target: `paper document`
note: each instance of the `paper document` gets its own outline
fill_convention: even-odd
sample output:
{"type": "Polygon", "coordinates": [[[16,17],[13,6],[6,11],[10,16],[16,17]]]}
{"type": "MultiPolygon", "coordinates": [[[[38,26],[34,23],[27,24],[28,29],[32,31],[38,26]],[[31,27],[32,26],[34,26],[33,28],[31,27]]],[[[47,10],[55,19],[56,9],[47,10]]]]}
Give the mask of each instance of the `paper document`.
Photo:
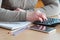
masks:
{"type": "Polygon", "coordinates": [[[30,24],[32,22],[0,22],[0,27],[2,27],[8,29],[15,30],[13,29],[23,28],[30,24]]]}

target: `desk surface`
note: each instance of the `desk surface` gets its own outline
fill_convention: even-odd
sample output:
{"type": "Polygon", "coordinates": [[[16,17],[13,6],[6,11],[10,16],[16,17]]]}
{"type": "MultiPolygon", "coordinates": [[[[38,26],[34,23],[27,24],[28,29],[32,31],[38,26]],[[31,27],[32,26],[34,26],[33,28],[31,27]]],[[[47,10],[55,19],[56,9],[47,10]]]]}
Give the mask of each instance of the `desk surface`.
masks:
{"type": "Polygon", "coordinates": [[[53,34],[47,34],[40,32],[30,30],[26,30],[16,36],[12,36],[7,33],[9,31],[1,28],[0,29],[0,40],[60,40],[60,25],[59,25],[56,27],[57,31],[57,32],[53,34]]]}

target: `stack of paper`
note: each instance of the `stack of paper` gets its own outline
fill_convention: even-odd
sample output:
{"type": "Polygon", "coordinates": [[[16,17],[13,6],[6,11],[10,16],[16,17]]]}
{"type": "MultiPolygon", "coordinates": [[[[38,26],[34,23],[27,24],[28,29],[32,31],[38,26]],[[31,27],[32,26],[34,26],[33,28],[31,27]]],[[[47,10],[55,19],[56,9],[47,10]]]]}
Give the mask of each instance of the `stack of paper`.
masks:
{"type": "Polygon", "coordinates": [[[19,32],[18,31],[20,32],[24,30],[28,27],[29,24],[31,24],[31,22],[0,22],[0,27],[4,28],[9,29],[12,31],[8,33],[10,33],[14,35],[15,35],[19,32]]]}

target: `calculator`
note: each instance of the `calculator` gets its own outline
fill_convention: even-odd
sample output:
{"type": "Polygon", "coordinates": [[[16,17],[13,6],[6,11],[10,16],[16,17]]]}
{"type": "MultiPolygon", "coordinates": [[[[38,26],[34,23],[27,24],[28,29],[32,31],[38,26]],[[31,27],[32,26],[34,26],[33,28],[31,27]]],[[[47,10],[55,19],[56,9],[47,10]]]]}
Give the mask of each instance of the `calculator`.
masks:
{"type": "Polygon", "coordinates": [[[53,27],[54,27],[58,24],[60,24],[60,19],[54,18],[48,18],[48,20],[42,22],[38,20],[33,22],[33,24],[40,25],[48,26],[53,27]]]}

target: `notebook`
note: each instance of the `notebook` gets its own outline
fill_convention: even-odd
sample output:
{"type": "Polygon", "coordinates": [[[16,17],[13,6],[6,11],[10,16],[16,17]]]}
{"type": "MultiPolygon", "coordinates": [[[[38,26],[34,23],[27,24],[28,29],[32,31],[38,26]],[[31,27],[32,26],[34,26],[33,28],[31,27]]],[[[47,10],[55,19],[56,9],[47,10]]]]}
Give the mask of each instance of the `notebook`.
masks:
{"type": "Polygon", "coordinates": [[[24,22],[0,22],[0,27],[12,30],[18,29],[22,29],[23,28],[28,26],[26,25],[28,25],[32,22],[26,22],[28,21],[24,22]]]}

